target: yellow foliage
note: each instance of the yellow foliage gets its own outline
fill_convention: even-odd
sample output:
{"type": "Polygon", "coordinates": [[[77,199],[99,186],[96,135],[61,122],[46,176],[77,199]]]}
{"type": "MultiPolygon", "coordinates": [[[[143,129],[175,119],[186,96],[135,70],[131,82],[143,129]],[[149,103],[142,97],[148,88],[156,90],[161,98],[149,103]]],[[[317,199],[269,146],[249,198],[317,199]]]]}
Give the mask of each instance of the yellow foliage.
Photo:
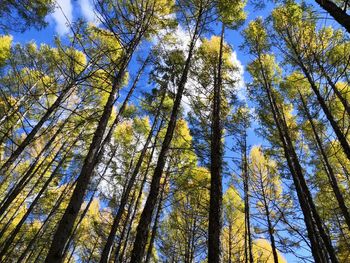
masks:
{"type": "Polygon", "coordinates": [[[12,40],[12,36],[4,35],[6,36],[0,36],[0,67],[3,66],[6,61],[10,56],[12,40]]]}
{"type": "MultiPolygon", "coordinates": [[[[255,262],[274,263],[271,244],[265,239],[258,239],[253,241],[253,254],[255,262]]],[[[279,263],[287,263],[287,262],[281,254],[281,253],[277,251],[279,263]]]]}

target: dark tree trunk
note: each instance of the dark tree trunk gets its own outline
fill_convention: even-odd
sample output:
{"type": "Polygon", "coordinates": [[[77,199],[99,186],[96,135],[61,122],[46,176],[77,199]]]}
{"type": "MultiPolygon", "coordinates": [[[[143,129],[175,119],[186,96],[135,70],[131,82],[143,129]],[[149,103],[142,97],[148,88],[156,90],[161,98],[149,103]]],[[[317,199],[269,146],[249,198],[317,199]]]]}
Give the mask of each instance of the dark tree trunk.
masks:
{"type": "Polygon", "coordinates": [[[138,195],[136,199],[136,201],[134,209],[128,228],[127,234],[125,239],[125,243],[121,252],[120,255],[115,254],[115,262],[122,262],[122,261],[124,257],[125,251],[128,245],[129,238],[132,226],[133,223],[136,216],[141,199],[143,191],[144,186],[146,182],[148,173],[149,171],[156,147],[156,144],[158,140],[158,136],[160,131],[163,126],[163,124],[164,120],[162,119],[156,134],[155,137],[153,146],[150,155],[145,172],[143,177],[138,195]]]}
{"type": "Polygon", "coordinates": [[[168,171],[165,176],[164,182],[162,187],[158,203],[158,205],[155,217],[154,222],[151,233],[151,237],[149,243],[149,244],[146,255],[145,263],[149,263],[149,262],[151,258],[154,245],[155,238],[157,233],[158,225],[162,209],[162,207],[165,191],[166,186],[167,182],[167,178],[169,175],[169,171],[168,171]]]}
{"type": "Polygon", "coordinates": [[[268,231],[271,244],[272,251],[274,262],[274,263],[278,263],[278,255],[275,242],[274,232],[274,228],[273,228],[270,216],[270,212],[268,204],[268,199],[267,201],[266,193],[262,177],[260,177],[260,185],[262,192],[263,201],[265,212],[266,219],[268,224],[268,231]]]}
{"type": "Polygon", "coordinates": [[[119,238],[118,244],[115,250],[115,256],[114,258],[118,260],[119,258],[120,251],[122,247],[122,244],[128,228],[128,224],[131,224],[131,222],[128,222],[132,211],[134,201],[135,201],[136,190],[134,190],[132,195],[131,200],[128,206],[127,212],[125,218],[122,230],[120,235],[119,238]]]}
{"type": "Polygon", "coordinates": [[[132,174],[129,180],[125,191],[122,196],[118,209],[117,213],[113,221],[112,227],[101,255],[100,263],[107,263],[109,259],[114,239],[121,219],[130,194],[132,188],[135,184],[136,179],[142,164],[153,135],[153,133],[157,125],[159,116],[161,112],[162,107],[166,92],[164,89],[160,105],[159,106],[153,123],[145,144],[141,152],[140,156],[132,174]]]}
{"type": "Polygon", "coordinates": [[[254,263],[254,259],[252,249],[252,238],[250,226],[250,207],[249,194],[250,196],[249,187],[249,173],[248,169],[247,148],[247,135],[246,131],[247,127],[242,127],[244,128],[243,135],[242,151],[243,167],[243,171],[244,193],[244,198],[245,210],[244,208],[245,216],[245,262],[248,263],[248,258],[250,263],[254,263]],[[249,256],[248,254],[249,251],[249,256]]]}
{"type": "Polygon", "coordinates": [[[325,0],[316,0],[314,1],[318,4],[327,12],[342,26],[350,33],[350,17],[346,12],[336,5],[333,1],[325,0]]]}
{"type": "Polygon", "coordinates": [[[34,236],[29,242],[25,250],[22,252],[17,261],[17,263],[21,263],[26,257],[29,251],[34,251],[36,250],[32,247],[37,243],[37,239],[41,233],[43,236],[42,232],[45,227],[47,227],[48,223],[51,218],[57,211],[60,205],[69,191],[75,184],[75,181],[72,185],[67,185],[58,198],[50,212],[37,232],[34,236]]]}
{"type": "Polygon", "coordinates": [[[161,149],[151,182],[149,194],[147,199],[137,228],[137,232],[131,256],[130,263],[137,263],[142,262],[148,237],[149,227],[151,223],[153,213],[158,196],[160,185],[160,181],[166,161],[167,155],[173,135],[176,125],[177,118],[180,108],[182,97],[187,80],[194,49],[199,33],[202,13],[202,10],[199,10],[199,14],[196,23],[195,31],[191,40],[189,51],[181,78],[179,82],[176,96],[170,118],[167,129],[161,149]]]}
{"type": "Polygon", "coordinates": [[[274,121],[276,125],[282,146],[284,151],[284,155],[287,161],[289,169],[291,173],[297,194],[300,206],[302,210],[304,216],[304,220],[306,227],[311,246],[311,251],[313,256],[316,263],[326,263],[328,262],[324,254],[324,250],[323,246],[319,243],[319,239],[318,232],[316,228],[308,201],[305,195],[300,182],[300,174],[297,173],[293,162],[291,157],[289,148],[291,144],[290,138],[288,133],[288,129],[286,129],[278,110],[275,99],[272,93],[273,92],[267,77],[266,77],[263,65],[261,61],[261,57],[259,57],[259,61],[262,73],[264,87],[269,103],[273,117],[274,121]]]}
{"type": "MultiPolygon", "coordinates": [[[[45,161],[42,161],[37,167],[37,165],[39,161],[46,151],[48,151],[51,146],[56,139],[56,138],[61,132],[65,125],[66,125],[67,121],[66,121],[62,124],[61,124],[59,128],[55,133],[49,140],[44,147],[40,152],[28,169],[19,181],[9,192],[4,200],[2,201],[0,209],[0,215],[2,215],[20,193],[26,185],[42,166],[43,165],[45,161]]],[[[54,158],[48,165],[46,169],[48,169],[52,164],[55,160],[57,158],[54,158]]],[[[58,156],[59,152],[57,152],[58,156]]]]}
{"type": "Polygon", "coordinates": [[[348,101],[339,90],[336,86],[336,85],[331,78],[327,73],[324,67],[321,63],[319,59],[316,54],[313,55],[314,59],[321,71],[323,76],[325,77],[328,83],[332,89],[337,98],[339,99],[343,106],[345,110],[349,117],[350,117],[350,106],[348,101]]]}
{"type": "MultiPolygon", "coordinates": [[[[26,212],[21,219],[17,224],[15,228],[7,239],[0,252],[0,260],[1,260],[3,256],[4,256],[11,245],[13,241],[19,232],[22,226],[30,214],[41,197],[41,196],[47,189],[47,188],[56,175],[66,159],[68,155],[71,148],[75,145],[78,140],[80,136],[79,136],[67,150],[65,154],[61,159],[54,170],[51,174],[47,181],[46,181],[37,195],[31,204],[28,208],[26,212]]],[[[42,179],[40,178],[39,177],[38,182],[42,179]]],[[[44,172],[42,175],[46,174],[44,172]]]]}
{"type": "Polygon", "coordinates": [[[308,108],[304,99],[300,92],[299,91],[299,96],[303,106],[303,108],[308,120],[310,123],[313,131],[317,146],[322,157],[324,162],[326,172],[328,176],[329,182],[336,197],[338,204],[343,215],[345,219],[345,221],[350,231],[350,216],[349,211],[346,205],[344,197],[339,188],[336,176],[330,163],[327,155],[325,151],[324,150],[321,139],[319,136],[308,108]]]}
{"type": "Polygon", "coordinates": [[[59,223],[55,233],[47,256],[45,260],[46,263],[61,263],[64,259],[63,255],[64,249],[73,229],[74,224],[78,215],[91,178],[98,160],[100,157],[99,152],[104,135],[107,127],[108,121],[111,115],[117,92],[119,89],[121,84],[127,67],[131,58],[135,46],[129,48],[129,50],[123,59],[119,71],[113,81],[112,88],[106,104],[90,145],[88,153],[85,158],[84,163],[71,198],[62,218],[59,223]]]}
{"type": "Polygon", "coordinates": [[[315,94],[318,102],[320,105],[327,119],[331,125],[344,152],[349,160],[350,160],[350,146],[345,135],[344,134],[341,130],[338,124],[327,105],[325,100],[322,96],[319,89],[314,81],[310,72],[305,65],[303,60],[298,51],[293,40],[292,39],[289,33],[288,34],[288,38],[291,40],[287,40],[290,44],[296,58],[297,59],[295,59],[299,66],[301,70],[310,84],[311,88],[315,94]]]}
{"type": "Polygon", "coordinates": [[[221,38],[220,45],[217,80],[214,83],[213,105],[212,114],[211,137],[211,157],[210,170],[211,174],[210,195],[209,221],[208,236],[208,261],[214,263],[221,263],[221,244],[220,240],[222,225],[222,153],[222,142],[221,144],[222,136],[221,109],[222,72],[223,54],[224,24],[222,26],[221,38]]]}
{"type": "Polygon", "coordinates": [[[32,141],[39,131],[40,129],[43,125],[57,109],[65,99],[74,86],[75,85],[70,85],[64,89],[55,101],[48,109],[45,113],[44,115],[34,127],[31,131],[16,149],[6,161],[0,168],[0,175],[4,175],[5,173],[16,160],[18,157],[24,150],[32,141]]]}

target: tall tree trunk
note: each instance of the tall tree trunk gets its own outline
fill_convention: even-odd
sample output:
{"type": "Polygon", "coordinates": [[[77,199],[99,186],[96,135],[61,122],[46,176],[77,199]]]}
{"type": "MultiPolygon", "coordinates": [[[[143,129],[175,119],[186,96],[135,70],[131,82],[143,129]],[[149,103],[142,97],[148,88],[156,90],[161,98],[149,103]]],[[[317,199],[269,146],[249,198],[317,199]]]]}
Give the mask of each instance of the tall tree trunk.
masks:
{"type": "Polygon", "coordinates": [[[176,96],[170,118],[167,129],[158,159],[151,182],[149,194],[147,199],[137,228],[137,232],[131,256],[131,263],[138,263],[143,261],[144,252],[148,237],[149,228],[159,192],[160,181],[166,161],[167,155],[174,132],[182,98],[189,71],[195,45],[197,39],[200,34],[200,24],[203,10],[199,10],[199,14],[197,19],[194,33],[191,40],[189,51],[181,78],[179,82],[176,96]]]}
{"type": "Polygon", "coordinates": [[[48,226],[49,221],[56,212],[57,212],[60,205],[70,190],[75,185],[75,181],[73,184],[67,184],[67,185],[64,190],[63,190],[53,206],[53,207],[48,215],[36,233],[33,238],[31,238],[26,248],[21,254],[18,258],[16,262],[20,263],[24,261],[29,251],[34,251],[35,249],[31,248],[37,243],[37,239],[41,233],[43,237],[42,231],[43,233],[44,228],[48,226]]]}
{"type": "Polygon", "coordinates": [[[123,193],[118,209],[116,216],[114,218],[112,226],[101,256],[100,263],[107,263],[109,259],[114,239],[121,219],[130,194],[132,188],[135,184],[136,179],[142,164],[153,135],[155,129],[157,125],[159,116],[161,112],[162,107],[166,92],[167,91],[163,90],[161,101],[159,106],[153,123],[150,131],[143,148],[138,159],[138,161],[130,178],[124,193],[123,193]]]}
{"type": "Polygon", "coordinates": [[[131,195],[131,200],[129,203],[126,215],[124,221],[123,227],[119,237],[119,241],[116,247],[114,255],[115,262],[118,262],[120,251],[121,250],[124,238],[127,233],[128,225],[132,222],[128,222],[132,211],[134,200],[135,202],[136,190],[134,190],[132,196],[131,195]]]}
{"type": "Polygon", "coordinates": [[[348,116],[349,118],[350,116],[350,105],[348,101],[343,95],[340,90],[336,87],[336,85],[331,78],[327,73],[324,67],[321,63],[319,59],[315,53],[314,54],[314,60],[318,66],[322,73],[322,74],[326,79],[328,84],[329,84],[337,98],[339,99],[343,106],[348,116]]]}
{"type": "Polygon", "coordinates": [[[315,226],[310,206],[302,188],[300,181],[300,174],[297,173],[292,160],[290,153],[290,143],[288,143],[289,139],[288,132],[282,124],[281,116],[278,113],[278,109],[276,105],[275,99],[272,93],[272,89],[265,72],[264,67],[261,61],[261,57],[259,55],[259,62],[263,79],[264,90],[265,90],[269,103],[273,117],[274,121],[276,125],[287,163],[292,176],[301,209],[302,209],[305,224],[307,229],[308,237],[310,241],[312,254],[316,263],[324,263],[328,262],[325,257],[324,252],[323,246],[319,243],[319,239],[318,232],[315,226]]]}
{"type": "Polygon", "coordinates": [[[303,60],[300,54],[299,54],[295,44],[289,32],[287,32],[287,36],[289,39],[287,40],[290,44],[296,58],[297,59],[295,59],[299,66],[301,70],[310,84],[311,88],[316,96],[317,100],[321,107],[327,119],[331,125],[344,152],[349,160],[350,160],[350,146],[345,135],[344,135],[326,103],[326,102],[312,77],[311,73],[310,72],[305,65],[303,60]]]}
{"type": "Polygon", "coordinates": [[[264,185],[263,180],[263,179],[260,175],[260,186],[262,190],[263,204],[264,204],[265,214],[268,225],[268,231],[271,244],[272,251],[274,262],[274,263],[278,263],[279,262],[278,257],[278,255],[275,242],[274,232],[274,228],[273,228],[270,216],[270,212],[268,204],[268,202],[264,185]]]}
{"type": "Polygon", "coordinates": [[[158,225],[161,214],[164,197],[167,181],[169,174],[169,168],[165,176],[163,185],[161,191],[158,203],[158,205],[155,217],[154,222],[151,233],[151,237],[149,243],[149,244],[146,255],[145,263],[149,263],[151,258],[154,245],[155,238],[157,233],[158,225]]]}
{"type": "Polygon", "coordinates": [[[252,238],[250,225],[250,207],[249,194],[250,196],[249,187],[249,173],[248,168],[247,147],[247,133],[246,131],[247,127],[243,127],[244,131],[243,132],[242,154],[243,164],[243,171],[244,193],[244,204],[245,210],[244,208],[245,216],[245,262],[248,263],[248,258],[250,263],[254,263],[254,259],[252,251],[252,238]],[[249,251],[249,256],[248,254],[249,251]]]}
{"type": "Polygon", "coordinates": [[[62,218],[59,223],[51,244],[49,251],[45,260],[46,263],[61,263],[63,260],[63,252],[70,235],[84,199],[85,194],[97,163],[98,155],[105,132],[107,127],[108,121],[111,115],[117,92],[119,89],[126,71],[128,65],[134,50],[136,47],[135,43],[132,43],[130,49],[128,49],[125,56],[122,60],[119,71],[113,80],[112,88],[95,132],[82,168],[77,180],[77,183],[71,198],[62,218]]]}
{"type": "MultiPolygon", "coordinates": [[[[32,163],[29,168],[22,177],[19,181],[9,192],[6,197],[2,202],[0,208],[0,215],[2,215],[20,193],[26,185],[39,170],[41,167],[45,162],[45,160],[44,160],[37,166],[38,163],[41,158],[44,154],[44,153],[48,151],[51,146],[56,139],[56,137],[60,134],[64,127],[67,123],[68,118],[76,111],[72,111],[72,112],[64,123],[62,123],[58,129],[49,140],[32,163]]],[[[46,169],[48,169],[55,160],[55,157],[48,165],[46,169]]],[[[77,125],[76,129],[81,125],[77,125]]],[[[59,152],[57,152],[58,156],[59,152]]]]}
{"type": "Polygon", "coordinates": [[[150,155],[143,177],[136,201],[134,209],[128,228],[127,234],[125,239],[125,243],[121,252],[120,255],[115,254],[115,262],[122,262],[122,261],[124,257],[125,251],[128,246],[129,236],[131,231],[132,225],[136,216],[141,199],[143,191],[144,186],[146,183],[147,177],[155,151],[158,138],[161,128],[163,127],[164,119],[162,119],[156,134],[150,155]]]}
{"type": "Polygon", "coordinates": [[[323,159],[325,167],[326,172],[328,176],[329,182],[336,197],[339,206],[345,219],[345,221],[350,231],[350,215],[349,210],[346,205],[344,197],[340,190],[334,171],[330,163],[327,155],[325,151],[324,150],[321,139],[319,136],[317,131],[315,125],[305,101],[301,93],[299,91],[299,96],[303,106],[303,108],[309,122],[310,122],[313,133],[316,141],[317,147],[323,159]]]}
{"type": "Polygon", "coordinates": [[[342,26],[350,33],[350,17],[346,12],[336,5],[333,1],[327,0],[315,0],[316,3],[320,5],[320,7],[324,9],[327,12],[342,26]]]}
{"type": "Polygon", "coordinates": [[[211,174],[210,195],[209,220],[208,235],[208,262],[217,263],[221,262],[221,244],[220,240],[222,225],[222,159],[223,151],[221,142],[222,138],[221,108],[222,73],[224,33],[225,28],[223,23],[221,35],[218,68],[217,81],[214,81],[213,108],[212,111],[211,140],[211,157],[210,170],[211,174]]]}

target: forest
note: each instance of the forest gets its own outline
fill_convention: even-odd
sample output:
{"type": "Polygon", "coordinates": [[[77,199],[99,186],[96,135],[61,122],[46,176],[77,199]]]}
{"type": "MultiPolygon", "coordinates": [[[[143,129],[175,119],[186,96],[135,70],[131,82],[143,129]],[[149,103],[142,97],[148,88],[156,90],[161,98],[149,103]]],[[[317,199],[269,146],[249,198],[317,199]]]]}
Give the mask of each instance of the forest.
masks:
{"type": "Polygon", "coordinates": [[[350,2],[345,0],[25,0],[0,0],[0,262],[78,263],[82,262],[121,263],[342,263],[350,263],[350,10],[350,2]]]}

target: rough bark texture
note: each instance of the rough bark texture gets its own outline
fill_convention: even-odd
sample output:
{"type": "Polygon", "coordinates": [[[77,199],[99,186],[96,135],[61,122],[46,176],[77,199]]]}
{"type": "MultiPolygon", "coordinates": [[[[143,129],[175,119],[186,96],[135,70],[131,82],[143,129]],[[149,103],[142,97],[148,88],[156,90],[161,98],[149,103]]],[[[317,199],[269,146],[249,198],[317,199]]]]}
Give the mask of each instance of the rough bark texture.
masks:
{"type": "Polygon", "coordinates": [[[222,136],[221,111],[222,68],[223,43],[224,35],[224,24],[222,27],[219,56],[217,79],[214,83],[214,93],[212,114],[211,141],[211,159],[210,170],[211,174],[210,195],[209,221],[208,236],[208,262],[218,263],[221,262],[221,244],[220,240],[222,225],[222,148],[222,142],[221,144],[222,136]]]}

